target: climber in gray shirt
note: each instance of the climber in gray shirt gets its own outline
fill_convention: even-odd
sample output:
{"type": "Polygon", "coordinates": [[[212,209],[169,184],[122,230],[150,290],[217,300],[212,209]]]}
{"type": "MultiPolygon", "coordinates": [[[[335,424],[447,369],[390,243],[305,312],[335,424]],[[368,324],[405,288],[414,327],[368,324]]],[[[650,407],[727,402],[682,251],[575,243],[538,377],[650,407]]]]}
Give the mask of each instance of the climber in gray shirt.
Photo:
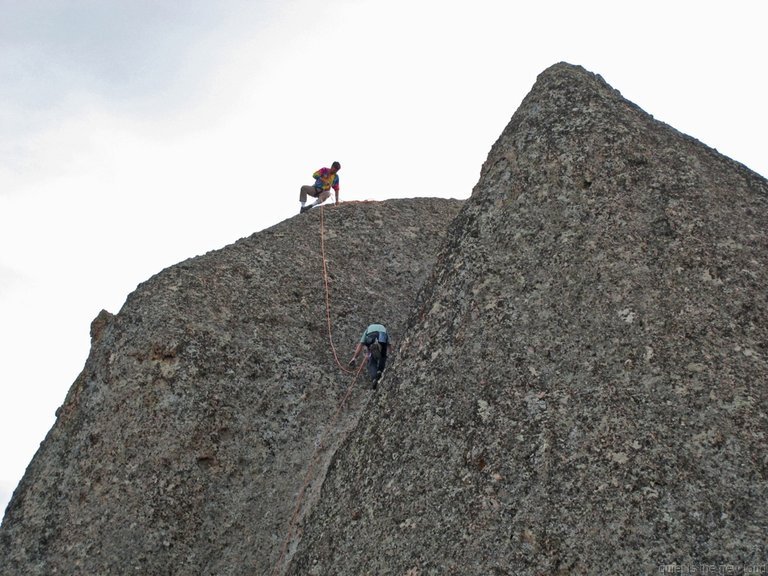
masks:
{"type": "Polygon", "coordinates": [[[369,375],[373,383],[373,388],[376,388],[385,368],[387,357],[387,351],[389,343],[389,339],[386,328],[381,324],[370,324],[363,333],[360,340],[357,345],[352,358],[348,364],[354,367],[357,357],[364,347],[367,349],[368,367],[369,375]]]}

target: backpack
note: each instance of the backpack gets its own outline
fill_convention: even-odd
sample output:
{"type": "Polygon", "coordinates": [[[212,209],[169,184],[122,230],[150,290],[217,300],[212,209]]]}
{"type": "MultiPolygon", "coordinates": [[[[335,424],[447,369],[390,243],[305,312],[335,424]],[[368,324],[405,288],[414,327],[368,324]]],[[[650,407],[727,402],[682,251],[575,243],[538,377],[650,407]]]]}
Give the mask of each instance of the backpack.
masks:
{"type": "Polygon", "coordinates": [[[381,357],[381,345],[377,337],[369,347],[369,350],[372,358],[378,363],[381,357]]]}

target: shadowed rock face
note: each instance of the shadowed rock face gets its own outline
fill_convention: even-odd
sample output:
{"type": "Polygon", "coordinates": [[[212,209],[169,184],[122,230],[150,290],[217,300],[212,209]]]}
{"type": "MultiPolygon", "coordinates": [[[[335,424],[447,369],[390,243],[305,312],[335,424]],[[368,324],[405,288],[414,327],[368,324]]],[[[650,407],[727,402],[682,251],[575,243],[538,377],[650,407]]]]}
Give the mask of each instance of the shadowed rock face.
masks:
{"type": "MultiPolygon", "coordinates": [[[[272,570],[281,555],[290,559],[296,534],[288,535],[290,517],[301,520],[316,498],[329,458],[373,393],[361,377],[341,412],[336,412],[353,379],[336,366],[328,339],[319,210],[313,210],[227,247],[173,266],[138,287],[117,315],[102,312],[92,325],[92,350],[83,372],[73,385],[53,427],[29,467],[8,508],[0,532],[0,572],[3,576],[67,574],[264,574],[272,570]],[[300,503],[296,498],[305,481],[309,484],[300,503]]],[[[334,340],[342,362],[349,359],[362,331],[371,321],[384,322],[398,342],[418,291],[432,268],[438,247],[462,202],[437,199],[413,199],[371,203],[350,203],[322,209],[334,340]]]]}
{"type": "Polygon", "coordinates": [[[454,222],[381,392],[368,404],[357,426],[333,459],[319,502],[309,517],[289,574],[458,574],[649,574],[678,567],[735,566],[744,571],[766,566],[768,523],[768,182],[751,171],[649,116],[596,76],[578,67],[559,63],[543,73],[490,152],[472,197],[454,222]]]}

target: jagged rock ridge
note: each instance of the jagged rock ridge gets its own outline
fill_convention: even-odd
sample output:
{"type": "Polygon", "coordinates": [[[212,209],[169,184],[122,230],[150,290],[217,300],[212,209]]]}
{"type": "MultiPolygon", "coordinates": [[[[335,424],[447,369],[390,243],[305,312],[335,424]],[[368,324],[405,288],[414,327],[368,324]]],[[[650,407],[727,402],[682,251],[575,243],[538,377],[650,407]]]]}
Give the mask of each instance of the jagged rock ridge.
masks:
{"type": "MultiPolygon", "coordinates": [[[[331,431],[325,431],[352,381],[336,365],[329,345],[320,239],[321,212],[313,210],[224,248],[173,266],[138,287],[116,316],[103,312],[92,324],[92,349],[83,371],[73,385],[53,427],[26,472],[9,505],[0,530],[0,565],[3,576],[66,574],[269,574],[287,544],[286,561],[296,545],[287,532],[309,464],[317,456],[297,520],[301,519],[314,501],[329,458],[373,392],[360,380],[331,431]]],[[[333,337],[343,361],[348,359],[362,330],[373,320],[386,323],[398,341],[417,293],[432,268],[438,246],[462,203],[454,200],[412,199],[372,203],[347,203],[323,209],[324,233],[331,299],[333,337]]]]}
{"type": "Polygon", "coordinates": [[[490,152],[472,196],[452,226],[382,393],[367,406],[357,426],[335,456],[289,572],[297,575],[426,574],[645,574],[719,566],[747,572],[768,565],[768,360],[768,184],[764,178],[649,116],[596,76],[579,67],[559,63],[543,73],[490,152]]]}

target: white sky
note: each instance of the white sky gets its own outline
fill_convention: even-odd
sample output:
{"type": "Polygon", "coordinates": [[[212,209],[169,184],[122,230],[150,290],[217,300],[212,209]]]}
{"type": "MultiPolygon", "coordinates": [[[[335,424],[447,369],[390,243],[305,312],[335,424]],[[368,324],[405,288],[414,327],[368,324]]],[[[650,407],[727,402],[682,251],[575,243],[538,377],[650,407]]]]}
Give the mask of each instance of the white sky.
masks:
{"type": "Polygon", "coordinates": [[[90,322],[103,307],[115,314],[138,284],[169,265],[233,242],[298,213],[298,187],[310,183],[313,170],[340,160],[341,200],[426,196],[467,198],[477,180],[483,160],[541,71],[563,60],[597,73],[648,113],[768,176],[764,139],[768,135],[765,25],[767,9],[758,1],[580,1],[440,0],[0,0],[0,421],[0,512],[4,508],[88,355],[90,322]]]}

